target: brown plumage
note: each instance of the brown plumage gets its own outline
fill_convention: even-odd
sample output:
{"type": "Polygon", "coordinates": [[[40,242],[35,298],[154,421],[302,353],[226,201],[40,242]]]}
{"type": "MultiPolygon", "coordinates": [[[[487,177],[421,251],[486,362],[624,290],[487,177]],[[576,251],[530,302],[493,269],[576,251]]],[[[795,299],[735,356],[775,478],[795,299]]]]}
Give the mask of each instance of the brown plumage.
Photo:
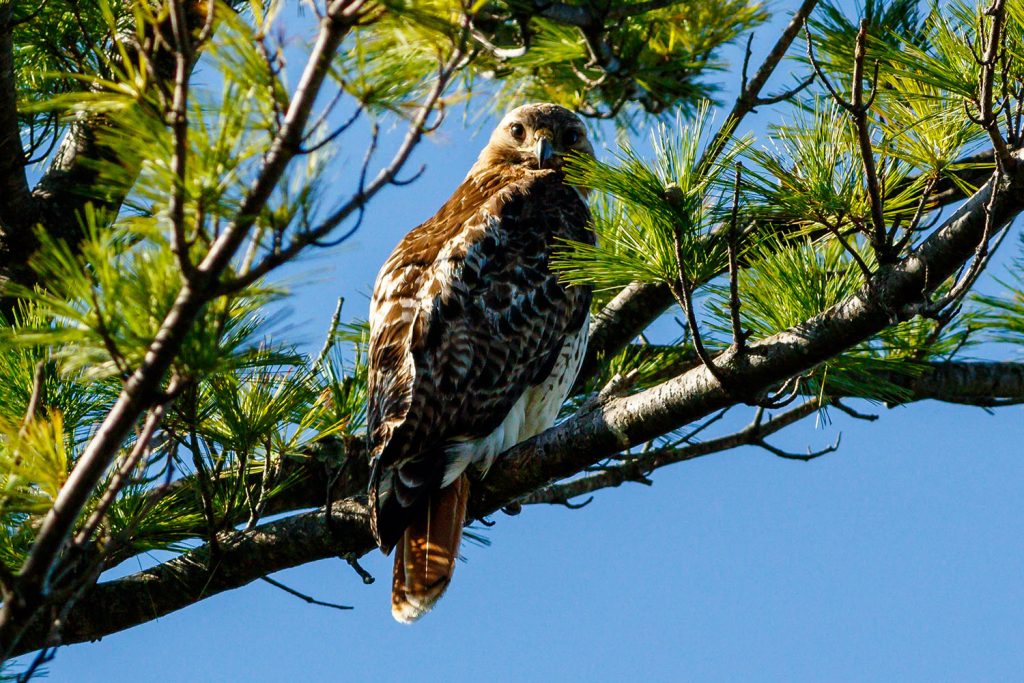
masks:
{"type": "Polygon", "coordinates": [[[407,234],[384,264],[375,284],[370,313],[368,433],[372,466],[370,494],[373,533],[385,553],[396,546],[392,609],[395,618],[409,623],[423,615],[445,591],[454,570],[469,494],[469,478],[463,472],[473,463],[484,475],[497,453],[550,427],[576,375],[585,347],[590,290],[562,285],[549,266],[550,253],[564,240],[594,242],[583,192],[566,184],[560,167],[567,152],[593,153],[580,120],[568,110],[551,104],[532,104],[513,110],[502,120],[462,184],[434,216],[407,234]]]}

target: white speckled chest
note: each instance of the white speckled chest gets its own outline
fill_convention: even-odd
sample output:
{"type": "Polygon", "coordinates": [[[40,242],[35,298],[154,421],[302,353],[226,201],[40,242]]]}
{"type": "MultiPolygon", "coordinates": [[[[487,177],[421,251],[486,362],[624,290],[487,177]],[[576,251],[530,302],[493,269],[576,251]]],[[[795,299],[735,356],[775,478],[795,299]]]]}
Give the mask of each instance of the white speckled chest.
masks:
{"type": "Polygon", "coordinates": [[[461,441],[448,448],[450,460],[444,476],[443,486],[448,486],[471,464],[476,465],[485,475],[498,455],[511,447],[540,433],[552,426],[579,372],[587,347],[589,324],[589,314],[578,331],[566,336],[563,346],[549,376],[539,384],[527,388],[513,406],[501,424],[492,432],[485,437],[461,441]]]}

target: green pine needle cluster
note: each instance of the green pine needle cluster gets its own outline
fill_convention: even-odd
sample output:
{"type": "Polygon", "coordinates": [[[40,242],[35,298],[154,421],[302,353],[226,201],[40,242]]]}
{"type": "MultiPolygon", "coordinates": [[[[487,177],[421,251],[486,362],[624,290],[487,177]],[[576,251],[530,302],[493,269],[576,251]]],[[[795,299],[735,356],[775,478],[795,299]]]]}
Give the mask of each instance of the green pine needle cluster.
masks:
{"type": "MultiPolygon", "coordinates": [[[[214,73],[215,90],[198,78],[190,90],[186,174],[180,179],[171,164],[176,142],[168,122],[169,97],[151,84],[152,69],[125,29],[161,20],[142,1],[123,6],[102,1],[91,20],[106,42],[96,48],[118,57],[62,74],[67,80],[34,90],[34,98],[21,102],[29,115],[68,123],[74,116],[100,120],[95,139],[100,152],[89,164],[98,179],[92,190],[97,201],[130,189],[117,215],[89,203],[78,220],[84,237],[74,246],[40,229],[39,246],[30,263],[38,284],[32,288],[9,285],[5,292],[25,302],[14,317],[0,323],[0,532],[0,560],[14,570],[32,541],[33,530],[133,369],[139,366],[183,285],[180,264],[172,248],[172,196],[180,194],[190,259],[197,264],[237,209],[258,171],[288,100],[280,72],[270,69],[259,37],[273,19],[273,7],[254,6],[249,18],[224,9],[204,56],[206,73],[214,73]],[[28,410],[32,393],[38,394],[37,409],[28,410]]],[[[294,482],[294,474],[281,473],[284,461],[304,458],[312,442],[335,435],[350,435],[362,428],[365,396],[364,335],[360,326],[345,328],[319,362],[274,339],[267,311],[282,293],[257,283],[208,302],[188,332],[163,386],[180,388],[155,435],[104,519],[101,538],[122,549],[115,557],[156,548],[180,548],[179,543],[259,518],[261,509],[294,482]]],[[[324,155],[311,152],[295,165],[256,220],[245,254],[229,270],[228,277],[308,227],[317,211],[324,155]]],[[[53,63],[29,58],[31,50],[43,48],[26,40],[18,67],[38,79],[52,79],[53,63]]],[[[138,432],[123,442],[119,462],[135,448],[138,432]]],[[[102,486],[86,507],[81,524],[98,505],[102,486]]]]}
{"type": "Polygon", "coordinates": [[[675,243],[678,238],[684,274],[691,282],[703,282],[725,267],[725,253],[720,241],[709,239],[709,233],[730,211],[734,163],[749,142],[718,143],[722,150],[709,150],[710,108],[706,101],[690,124],[679,119],[673,128],[661,123],[651,134],[653,160],[641,156],[625,140],[611,163],[580,157],[570,160],[566,177],[573,183],[601,194],[594,211],[594,228],[597,235],[597,246],[569,242],[551,261],[567,282],[592,284],[598,289],[620,288],[634,281],[653,283],[676,282],[680,275],[675,243]]]}
{"type": "MultiPolygon", "coordinates": [[[[384,5],[391,11],[356,31],[335,75],[346,91],[370,109],[402,113],[412,107],[430,86],[433,79],[423,76],[435,72],[439,54],[448,54],[457,46],[463,46],[468,59],[460,76],[460,89],[466,96],[481,84],[494,107],[506,109],[526,101],[550,101],[594,115],[617,115],[625,104],[640,104],[646,112],[658,113],[677,108],[689,111],[716,92],[716,85],[705,80],[705,75],[725,68],[717,56],[720,47],[763,22],[768,15],[758,3],[747,0],[716,0],[704,3],[684,3],[629,16],[611,24],[601,36],[601,48],[578,27],[534,15],[522,27],[515,2],[478,3],[468,6],[455,0],[408,1],[391,0],[384,5]]],[[[599,13],[618,7],[618,3],[583,3],[583,7],[599,13]]]]}
{"type": "Polygon", "coordinates": [[[1009,268],[1008,276],[999,281],[1004,293],[997,295],[975,295],[972,300],[976,307],[974,322],[985,334],[987,339],[996,342],[1019,346],[1024,344],[1024,238],[1020,238],[1019,247],[1021,253],[1013,262],[1009,268]]]}
{"type": "MultiPolygon", "coordinates": [[[[836,240],[816,241],[806,239],[783,242],[768,239],[747,252],[751,266],[740,271],[738,280],[743,328],[751,332],[754,339],[761,339],[797,326],[855,295],[864,283],[863,273],[848,252],[836,240]]],[[[890,380],[894,377],[915,375],[923,371],[920,362],[948,351],[956,344],[953,329],[934,337],[935,322],[917,318],[888,328],[875,338],[859,345],[819,366],[803,378],[809,394],[843,397],[849,395],[883,401],[897,402],[906,398],[906,391],[890,380]]],[[[710,325],[723,346],[730,342],[731,328],[727,286],[715,285],[708,303],[711,319],[710,325]]],[[[869,250],[859,247],[863,261],[872,262],[869,250]]]]}
{"type": "MultiPolygon", "coordinates": [[[[777,125],[772,128],[769,145],[759,149],[751,146],[747,156],[750,161],[744,175],[744,213],[748,218],[768,225],[785,224],[809,233],[820,230],[845,231],[851,228],[862,231],[870,223],[871,207],[855,131],[846,113],[834,102],[817,99],[810,111],[798,111],[792,122],[777,125]]],[[[920,198],[925,178],[910,179],[912,165],[895,154],[879,158],[879,176],[884,188],[884,216],[889,223],[913,214],[920,198]]]]}

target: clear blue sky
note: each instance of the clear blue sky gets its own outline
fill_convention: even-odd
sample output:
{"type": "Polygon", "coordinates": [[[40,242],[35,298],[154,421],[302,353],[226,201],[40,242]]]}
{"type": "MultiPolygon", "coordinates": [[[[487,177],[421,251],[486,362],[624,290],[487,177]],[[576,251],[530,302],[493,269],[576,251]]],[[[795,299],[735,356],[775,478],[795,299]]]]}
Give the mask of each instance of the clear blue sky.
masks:
{"type": "MultiPolygon", "coordinates": [[[[1021,456],[1021,408],[1007,408],[995,413],[928,402],[892,410],[875,406],[882,419],[868,425],[832,411],[833,424],[815,427],[812,419],[775,440],[796,449],[829,444],[842,432],[841,451],[809,463],[786,461],[749,447],[657,471],[652,487],[632,485],[599,493],[584,510],[532,507],[516,518],[497,516],[490,549],[467,545],[450,592],[433,612],[414,626],[398,625],[389,614],[390,559],[375,553],[364,562],[378,583],[366,587],[342,560],[325,561],[280,573],[276,578],[322,599],[355,605],[350,613],[311,607],[261,581],[96,643],[66,647],[49,667],[51,681],[135,681],[447,680],[858,681],[1012,680],[1024,674],[1024,460],[1021,456]]],[[[412,187],[390,190],[373,204],[357,238],[289,270],[293,330],[314,348],[340,294],[347,296],[346,315],[366,317],[368,290],[379,266],[402,234],[430,215],[459,182],[486,138],[466,132],[454,115],[434,139],[417,150],[414,162],[427,164],[426,174],[412,187]]],[[[338,161],[359,160],[365,139],[347,142],[338,161]]],[[[767,50],[773,33],[766,27],[755,42],[755,62],[767,50]]],[[[774,24],[785,21],[789,4],[780,4],[774,24]]],[[[306,27],[294,22],[288,32],[302,37],[306,27]]],[[[765,118],[749,126],[762,131],[765,118]]]]}

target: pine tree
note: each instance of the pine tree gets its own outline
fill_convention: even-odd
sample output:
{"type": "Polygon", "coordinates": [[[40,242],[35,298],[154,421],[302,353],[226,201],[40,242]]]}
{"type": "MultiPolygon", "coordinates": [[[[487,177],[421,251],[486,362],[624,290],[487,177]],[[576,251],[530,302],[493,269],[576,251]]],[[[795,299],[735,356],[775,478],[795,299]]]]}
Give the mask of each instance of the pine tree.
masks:
{"type": "Polygon", "coordinates": [[[1018,363],[971,359],[965,352],[984,342],[1024,344],[1024,260],[1008,273],[1004,298],[971,293],[1023,207],[1024,1],[955,1],[934,6],[910,0],[867,1],[856,18],[833,1],[803,1],[757,66],[751,41],[742,66],[721,61],[722,46],[748,38],[769,16],[755,0],[615,2],[340,0],[310,3],[316,19],[301,72],[286,67],[282,2],[189,0],[98,0],[91,2],[0,3],[0,274],[4,283],[0,308],[0,644],[4,657],[39,650],[29,675],[59,647],[136,625],[281,569],[340,554],[353,562],[373,548],[365,504],[365,323],[337,311],[320,354],[308,355],[267,328],[268,310],[290,294],[273,278],[278,269],[306,252],[338,245],[356,234],[382,188],[409,183],[409,154],[435,131],[466,124],[444,115],[461,103],[496,112],[532,99],[558,102],[587,116],[604,148],[599,160],[573,159],[570,178],[593,190],[597,247],[565,243],[556,261],[565,280],[596,287],[589,355],[559,426],[503,454],[470,503],[474,520],[526,504],[563,503],[627,481],[646,481],[660,467],[748,443],[783,457],[810,460],[833,450],[789,454],[765,440],[802,419],[831,409],[855,413],[847,398],[899,404],[926,398],[994,408],[1024,400],[1024,371],[1018,363]],[[104,570],[151,549],[178,553],[145,574],[96,585],[104,570]],[[365,140],[364,159],[343,165],[342,188],[325,186],[333,149],[365,140]],[[642,333],[665,315],[679,318],[681,333],[671,344],[650,344],[642,333]],[[735,432],[711,430],[722,411],[748,405],[754,421],[735,432]],[[754,111],[773,123],[766,138],[735,134],[754,111]],[[723,78],[742,82],[736,102],[716,102],[723,78]],[[789,89],[768,94],[766,83],[790,69],[789,89]]]}

